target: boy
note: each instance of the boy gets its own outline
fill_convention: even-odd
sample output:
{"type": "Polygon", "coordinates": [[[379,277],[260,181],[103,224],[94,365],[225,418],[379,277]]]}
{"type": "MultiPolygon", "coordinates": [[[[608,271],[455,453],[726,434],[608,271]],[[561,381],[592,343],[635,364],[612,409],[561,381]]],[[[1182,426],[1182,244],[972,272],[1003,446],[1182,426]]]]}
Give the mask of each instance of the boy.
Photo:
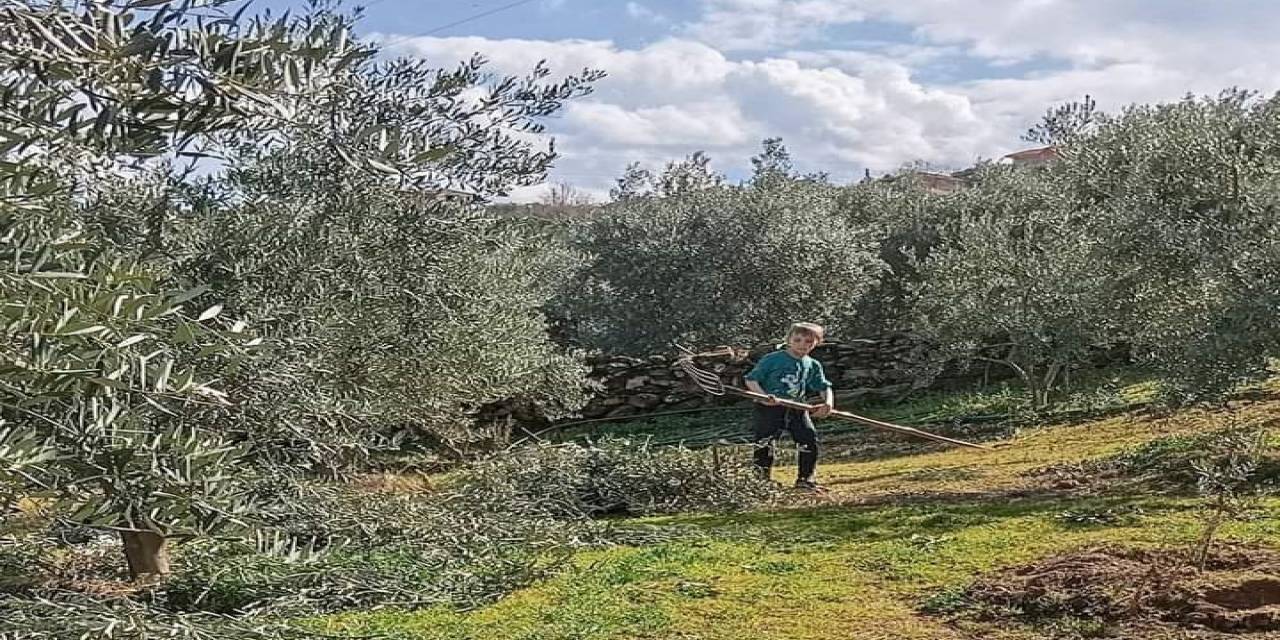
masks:
{"type": "Polygon", "coordinates": [[[749,390],[769,396],[756,406],[754,415],[755,463],[764,477],[769,478],[774,459],[776,442],[783,430],[788,431],[799,448],[799,470],[795,488],[813,491],[821,490],[815,479],[818,450],[817,434],[808,411],[778,406],[778,398],[806,403],[807,396],[821,393],[823,402],[814,406],[810,413],[818,417],[826,417],[834,408],[834,398],[830,382],[825,377],[822,365],[808,355],[824,338],[824,327],[813,323],[801,322],[792,325],[788,331],[785,348],[764,356],[745,377],[749,390]]]}

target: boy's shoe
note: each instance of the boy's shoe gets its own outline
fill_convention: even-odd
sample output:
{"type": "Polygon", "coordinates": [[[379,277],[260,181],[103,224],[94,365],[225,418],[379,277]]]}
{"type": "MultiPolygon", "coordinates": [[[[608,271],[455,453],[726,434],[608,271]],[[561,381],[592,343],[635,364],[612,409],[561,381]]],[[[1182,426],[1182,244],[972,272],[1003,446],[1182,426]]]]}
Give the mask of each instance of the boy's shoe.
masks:
{"type": "Polygon", "coordinates": [[[826,492],[827,489],[813,481],[809,480],[801,480],[796,481],[794,485],[795,489],[809,492],[818,493],[826,492]]]}

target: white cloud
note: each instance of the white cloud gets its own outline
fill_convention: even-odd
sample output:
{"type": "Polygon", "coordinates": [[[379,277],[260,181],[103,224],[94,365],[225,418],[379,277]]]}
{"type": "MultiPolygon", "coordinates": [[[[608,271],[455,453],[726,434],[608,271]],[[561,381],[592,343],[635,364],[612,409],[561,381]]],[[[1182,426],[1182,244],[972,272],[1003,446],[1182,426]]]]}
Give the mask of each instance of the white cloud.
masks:
{"type": "Polygon", "coordinates": [[[793,47],[833,26],[869,22],[895,24],[909,28],[920,43],[962,45],[969,54],[999,61],[1025,60],[1039,55],[1088,66],[1130,62],[1178,61],[1196,67],[1219,67],[1277,52],[1272,27],[1280,17],[1280,4],[1241,0],[1206,3],[1190,0],[986,0],[979,2],[958,2],[954,0],[701,0],[701,18],[682,27],[691,37],[723,49],[764,49],[793,47]]]}
{"type": "Polygon", "coordinates": [[[671,145],[709,149],[738,146],[757,141],[759,134],[734,102],[722,98],[704,102],[629,109],[617,104],[584,101],[569,104],[565,118],[571,127],[604,143],[624,146],[671,145]]]}
{"type": "Polygon", "coordinates": [[[700,149],[708,151],[721,169],[743,168],[764,137],[782,136],[803,169],[824,170],[845,179],[861,175],[864,166],[880,172],[918,158],[961,166],[978,154],[995,150],[993,133],[975,113],[965,95],[921,86],[913,81],[906,67],[880,55],[855,56],[839,52],[733,61],[705,44],[675,38],[638,49],[622,49],[607,41],[563,41],[487,40],[476,38],[388,39],[395,51],[425,56],[443,65],[482,50],[499,72],[516,73],[528,70],[531,60],[547,59],[553,69],[566,72],[587,67],[606,69],[610,74],[590,97],[570,102],[550,126],[562,156],[554,175],[584,186],[604,189],[628,162],[639,161],[656,167],[700,149]]]}
{"type": "Polygon", "coordinates": [[[628,1],[625,6],[626,11],[629,17],[639,20],[659,24],[665,24],[668,20],[664,15],[642,4],[632,1],[628,1]]]}
{"type": "MultiPolygon", "coordinates": [[[[545,202],[552,190],[556,188],[555,183],[545,183],[536,185],[514,189],[510,195],[496,201],[520,204],[537,203],[545,202]]],[[[573,185],[577,192],[595,202],[607,202],[609,198],[608,189],[586,188],[577,185],[573,185]]]]}
{"type": "MultiPolygon", "coordinates": [[[[490,58],[496,71],[526,72],[534,60],[545,59],[556,72],[571,73],[590,66],[610,73],[592,96],[571,102],[549,125],[562,156],[551,178],[603,192],[628,162],[639,161],[655,167],[699,149],[710,151],[717,167],[742,172],[763,137],[782,136],[802,170],[826,170],[839,180],[860,177],[863,167],[885,172],[912,160],[957,167],[1019,147],[1018,136],[1050,106],[1089,94],[1110,110],[1131,102],[1171,101],[1189,93],[1214,93],[1233,84],[1272,92],[1280,84],[1280,42],[1274,42],[1268,29],[1280,16],[1280,4],[1228,0],[1211,6],[1182,0],[1154,3],[1135,0],[989,0],[961,3],[950,0],[704,0],[698,22],[675,26],[679,37],[629,49],[604,40],[492,40],[481,38],[386,38],[394,50],[447,64],[478,51],[490,58]],[[868,40],[845,43],[846,49],[811,46],[831,26],[856,23],[898,25],[914,35],[908,41],[868,40]],[[969,77],[927,72],[964,68],[969,77]],[[994,72],[992,65],[1019,63],[994,72]],[[973,77],[974,72],[990,71],[992,77],[973,77]]],[[[638,19],[650,9],[634,1],[626,7],[638,19]]]]}

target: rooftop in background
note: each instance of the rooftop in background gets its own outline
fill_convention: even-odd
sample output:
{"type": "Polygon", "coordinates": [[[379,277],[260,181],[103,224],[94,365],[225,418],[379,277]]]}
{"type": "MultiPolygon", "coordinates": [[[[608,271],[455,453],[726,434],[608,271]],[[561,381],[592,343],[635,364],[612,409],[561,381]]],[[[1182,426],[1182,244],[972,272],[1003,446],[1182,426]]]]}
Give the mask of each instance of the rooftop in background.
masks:
{"type": "Polygon", "coordinates": [[[914,175],[920,179],[927,190],[939,193],[949,193],[963,188],[967,185],[964,180],[954,175],[932,172],[916,172],[914,175]]]}
{"type": "MultiPolygon", "coordinates": [[[[910,176],[919,181],[925,189],[931,192],[941,194],[956,192],[968,186],[970,178],[979,170],[979,164],[957,171],[947,173],[919,170],[909,170],[880,178],[889,181],[893,181],[905,176],[910,176]]],[[[995,162],[1000,164],[1031,168],[1046,166],[1060,158],[1056,146],[1046,146],[1037,148],[1023,150],[1007,154],[995,162]]],[[[864,181],[872,180],[869,170],[864,181]]]]}
{"type": "Polygon", "coordinates": [[[1050,163],[1058,158],[1057,147],[1051,145],[1043,147],[1024,150],[1008,154],[1002,157],[1000,162],[1026,166],[1041,166],[1050,163]]]}

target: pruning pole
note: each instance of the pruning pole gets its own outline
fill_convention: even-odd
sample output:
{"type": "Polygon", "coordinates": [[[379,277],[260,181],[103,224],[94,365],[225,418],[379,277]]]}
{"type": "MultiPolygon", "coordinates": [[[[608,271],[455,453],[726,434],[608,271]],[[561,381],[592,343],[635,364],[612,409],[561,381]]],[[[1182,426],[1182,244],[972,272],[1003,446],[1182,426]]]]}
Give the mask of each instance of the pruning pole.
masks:
{"type": "MultiPolygon", "coordinates": [[[[913,428],[877,420],[849,412],[837,410],[833,410],[827,415],[879,429],[980,450],[992,450],[991,447],[972,443],[939,435],[913,428]]],[[[817,406],[796,401],[775,398],[777,405],[785,407],[810,412],[814,410],[817,406]]],[[[725,386],[725,390],[741,396],[757,400],[768,400],[771,396],[735,387],[725,386]]]]}

